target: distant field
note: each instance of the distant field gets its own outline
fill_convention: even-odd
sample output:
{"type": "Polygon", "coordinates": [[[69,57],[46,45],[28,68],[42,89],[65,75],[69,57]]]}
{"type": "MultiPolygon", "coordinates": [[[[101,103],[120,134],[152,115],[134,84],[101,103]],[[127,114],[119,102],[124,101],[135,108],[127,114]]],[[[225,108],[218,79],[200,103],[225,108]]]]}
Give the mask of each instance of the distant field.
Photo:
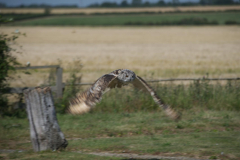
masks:
{"type": "MultiPolygon", "coordinates": [[[[181,7],[164,7],[138,8],[86,8],[80,9],[82,8],[76,9],[68,9],[64,8],[56,9],[52,9],[51,12],[53,14],[70,14],[83,13],[87,14],[98,13],[111,13],[115,12],[116,13],[135,12],[171,12],[180,11],[184,12],[189,11],[217,11],[236,10],[240,10],[240,5],[235,5],[233,6],[201,6],[181,7]]],[[[1,13],[5,14],[8,13],[17,13],[21,14],[32,13],[44,13],[44,9],[40,8],[34,9],[25,9],[17,8],[13,9],[9,8],[8,9],[2,8],[0,8],[1,13]]]]}
{"type": "MultiPolygon", "coordinates": [[[[24,64],[31,61],[31,65],[41,65],[58,64],[58,59],[62,59],[62,65],[67,73],[67,66],[73,62],[78,56],[81,60],[83,65],[83,69],[79,74],[83,74],[82,82],[92,82],[102,75],[118,68],[127,68],[132,70],[146,79],[172,78],[193,77],[202,77],[208,73],[210,77],[240,77],[240,27],[236,26],[224,26],[184,27],[91,27],[33,27],[7,26],[1,28],[1,32],[8,33],[14,32],[17,28],[21,32],[26,33],[27,37],[20,37],[17,41],[23,48],[18,50],[24,53],[18,56],[19,60],[24,64]]],[[[25,86],[22,84],[27,82],[23,79],[28,79],[27,85],[35,86],[43,83],[44,75],[46,79],[47,74],[40,70],[32,73],[35,76],[22,75],[23,80],[14,82],[15,86],[25,86]]],[[[68,75],[64,74],[64,78],[68,75]]]]}
{"type": "MultiPolygon", "coordinates": [[[[130,22],[133,23],[154,23],[173,22],[177,22],[184,19],[195,18],[206,19],[210,22],[215,21],[220,24],[224,24],[227,21],[235,21],[239,23],[240,23],[240,12],[219,12],[215,13],[170,13],[166,14],[146,15],[142,14],[138,15],[109,15],[99,16],[101,15],[95,16],[52,16],[40,18],[21,21],[13,22],[15,23],[11,23],[8,25],[27,26],[114,26],[118,26],[125,25],[130,22]]],[[[16,16],[20,16],[18,15],[13,15],[13,17],[16,16]]]]}

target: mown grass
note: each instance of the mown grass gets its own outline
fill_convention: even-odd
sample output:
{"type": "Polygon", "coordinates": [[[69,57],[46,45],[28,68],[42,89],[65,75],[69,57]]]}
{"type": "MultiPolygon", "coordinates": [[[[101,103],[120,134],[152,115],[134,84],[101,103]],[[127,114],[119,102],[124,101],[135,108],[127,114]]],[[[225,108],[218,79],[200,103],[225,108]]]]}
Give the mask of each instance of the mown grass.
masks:
{"type": "Polygon", "coordinates": [[[198,18],[203,19],[205,18],[208,21],[215,21],[220,24],[224,24],[227,21],[233,21],[240,22],[240,12],[218,12],[214,13],[171,13],[152,15],[117,15],[84,16],[51,16],[47,18],[42,18],[29,20],[10,23],[9,25],[26,26],[112,26],[116,25],[118,26],[125,25],[128,23],[141,23],[145,24],[150,23],[158,23],[169,22],[169,23],[183,20],[184,19],[198,18]]]}
{"type": "Polygon", "coordinates": [[[32,153],[32,149],[29,136],[29,128],[27,119],[21,119],[6,117],[0,119],[0,149],[24,150],[30,152],[24,153],[19,153],[1,154],[2,157],[21,156],[24,158],[51,158],[56,157],[60,159],[70,158],[69,159],[77,158],[88,159],[86,155],[70,153],[80,151],[84,153],[91,152],[99,152],[104,151],[146,154],[150,154],[170,156],[180,156],[209,158],[213,156],[223,159],[239,158],[240,140],[239,132],[240,120],[239,112],[225,111],[212,111],[206,110],[198,111],[195,109],[182,112],[182,119],[178,122],[172,121],[161,112],[147,112],[125,113],[89,113],[81,116],[63,115],[58,115],[59,124],[69,143],[67,149],[63,152],[32,153]]]}
{"type": "Polygon", "coordinates": [[[231,131],[233,132],[210,132],[192,133],[170,134],[143,136],[129,137],[119,138],[97,139],[87,139],[72,141],[70,142],[71,146],[69,149],[77,150],[100,151],[108,151],[121,152],[134,153],[147,154],[166,155],[170,155],[166,153],[177,153],[181,155],[181,153],[185,153],[189,157],[195,156],[209,158],[215,156],[221,158],[227,155],[227,157],[239,157],[240,155],[237,151],[240,149],[239,140],[240,137],[238,132],[231,131]]]}
{"type": "Polygon", "coordinates": [[[122,158],[112,157],[103,157],[91,155],[81,153],[69,152],[65,151],[67,152],[61,151],[63,152],[55,151],[57,152],[50,151],[46,151],[35,153],[37,152],[29,151],[25,152],[21,152],[15,151],[17,152],[7,153],[9,154],[4,153],[0,154],[0,159],[13,159],[30,160],[47,160],[45,159],[54,160],[58,159],[67,160],[84,159],[89,160],[87,159],[96,160],[109,160],[120,159],[122,158]]]}

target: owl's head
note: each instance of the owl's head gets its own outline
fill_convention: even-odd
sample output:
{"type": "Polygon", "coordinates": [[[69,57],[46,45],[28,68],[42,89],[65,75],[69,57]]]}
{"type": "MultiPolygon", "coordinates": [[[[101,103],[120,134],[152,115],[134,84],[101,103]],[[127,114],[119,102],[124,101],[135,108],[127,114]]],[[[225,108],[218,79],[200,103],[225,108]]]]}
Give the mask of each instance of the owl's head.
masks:
{"type": "Polygon", "coordinates": [[[121,70],[118,74],[118,79],[124,83],[127,83],[133,81],[136,77],[135,73],[133,71],[126,69],[121,70]]]}

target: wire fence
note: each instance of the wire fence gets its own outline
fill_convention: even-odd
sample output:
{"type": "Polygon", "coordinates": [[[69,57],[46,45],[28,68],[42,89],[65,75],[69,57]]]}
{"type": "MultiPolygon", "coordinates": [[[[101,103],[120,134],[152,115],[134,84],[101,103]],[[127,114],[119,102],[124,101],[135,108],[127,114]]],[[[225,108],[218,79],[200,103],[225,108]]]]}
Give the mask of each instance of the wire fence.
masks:
{"type": "MultiPolygon", "coordinates": [[[[172,79],[174,78],[167,79],[151,80],[146,80],[146,82],[151,83],[161,82],[176,81],[198,81],[202,80],[217,81],[229,81],[236,80],[240,80],[240,77],[236,77],[238,78],[176,78],[172,79]]],[[[92,85],[95,83],[91,83],[87,82],[85,83],[77,83],[73,85],[92,85]]],[[[65,84],[65,86],[69,86],[71,84],[65,84]]]]}
{"type": "MultiPolygon", "coordinates": [[[[69,86],[73,84],[65,84],[63,81],[63,70],[60,66],[56,65],[51,65],[47,66],[38,66],[20,67],[16,68],[16,70],[35,69],[55,68],[56,68],[56,85],[54,86],[49,86],[53,91],[57,93],[57,97],[62,97],[65,86],[69,86]]],[[[234,78],[209,78],[203,77],[201,78],[172,78],[168,79],[150,80],[146,80],[147,83],[168,82],[179,81],[198,81],[202,80],[215,81],[227,81],[240,80],[240,77],[234,78]]],[[[24,90],[31,87],[26,86],[27,87],[19,88],[9,88],[9,93],[23,93],[23,89],[24,90]]],[[[91,82],[86,82],[84,83],[77,83],[73,85],[92,85],[95,83],[91,82]]],[[[36,88],[34,87],[32,87],[32,88],[36,88]]]]}

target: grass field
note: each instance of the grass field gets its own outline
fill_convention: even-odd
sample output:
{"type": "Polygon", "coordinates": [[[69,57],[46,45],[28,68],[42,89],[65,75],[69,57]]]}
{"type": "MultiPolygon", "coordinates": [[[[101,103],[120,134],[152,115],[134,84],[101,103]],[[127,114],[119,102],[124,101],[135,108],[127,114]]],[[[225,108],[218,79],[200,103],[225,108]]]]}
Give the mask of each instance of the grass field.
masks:
{"type": "Polygon", "coordinates": [[[65,152],[47,152],[33,153],[29,137],[28,123],[27,119],[5,118],[1,118],[0,125],[0,149],[19,150],[26,151],[22,153],[17,152],[11,153],[0,153],[1,158],[12,159],[16,158],[21,159],[42,158],[74,159],[78,158],[87,159],[90,157],[97,159],[100,157],[85,155],[90,152],[104,152],[102,151],[117,153],[136,153],[142,155],[146,154],[178,157],[179,156],[200,158],[204,159],[214,157],[221,159],[238,159],[240,156],[239,152],[240,146],[239,126],[240,118],[237,112],[223,111],[202,111],[188,110],[183,113],[183,118],[178,122],[174,122],[168,119],[163,113],[159,112],[152,113],[146,112],[129,113],[107,114],[87,114],[80,116],[62,115],[58,115],[59,123],[64,134],[70,143],[65,152]],[[76,151],[81,151],[86,154],[71,153],[76,151]]]}
{"type": "MultiPolygon", "coordinates": [[[[130,22],[135,23],[154,23],[173,22],[177,22],[184,19],[195,18],[206,19],[210,22],[215,21],[220,24],[225,24],[226,21],[234,21],[238,23],[240,23],[240,12],[218,12],[216,13],[174,13],[150,15],[120,15],[88,16],[53,16],[35,19],[20,21],[15,22],[8,24],[10,25],[25,26],[120,26],[125,25],[130,22]]],[[[13,17],[16,16],[20,16],[18,15],[13,15],[13,17]]]]}

